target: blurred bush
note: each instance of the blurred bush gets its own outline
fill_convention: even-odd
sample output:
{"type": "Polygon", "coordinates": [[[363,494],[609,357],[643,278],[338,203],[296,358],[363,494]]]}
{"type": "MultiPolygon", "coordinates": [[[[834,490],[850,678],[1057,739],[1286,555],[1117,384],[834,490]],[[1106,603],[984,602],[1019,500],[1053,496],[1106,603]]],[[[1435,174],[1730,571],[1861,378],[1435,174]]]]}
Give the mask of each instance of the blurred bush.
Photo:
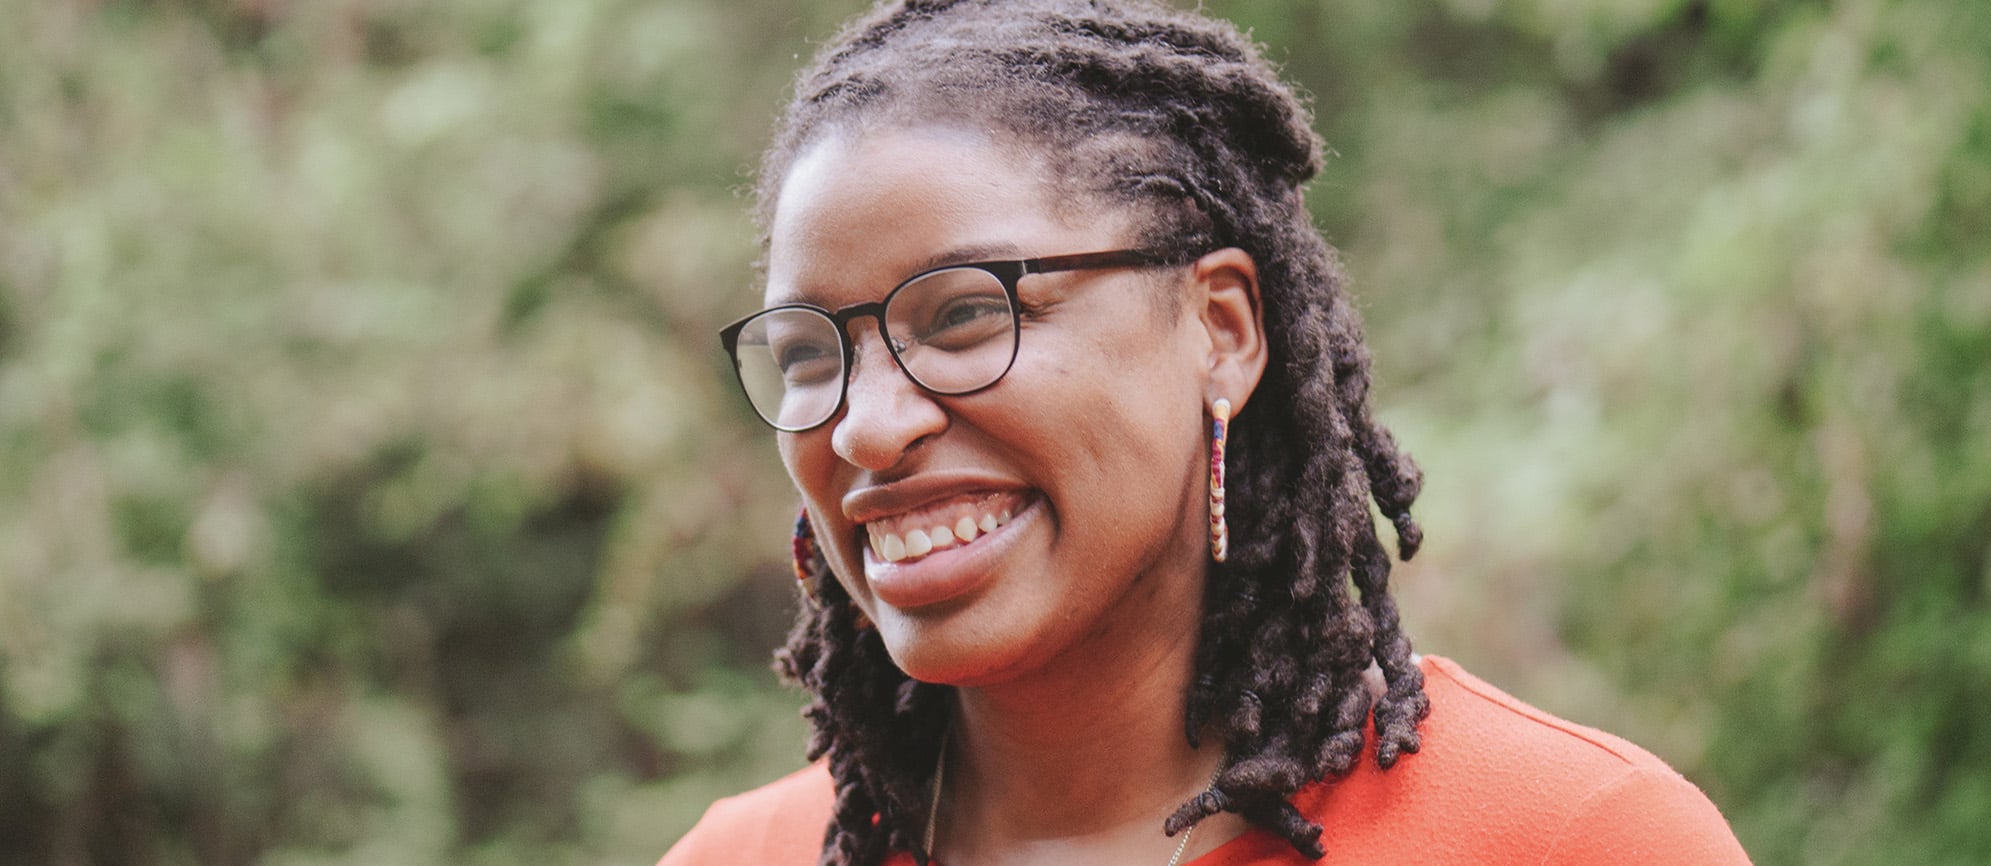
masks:
{"type": "MultiPolygon", "coordinates": [[[[713,329],[756,305],[743,188],[792,71],[858,2],[395,0],[0,0],[0,864],[650,863],[711,801],[800,765],[804,728],[764,665],[795,605],[780,557],[793,501],[767,436],[733,395],[713,329]]],[[[1341,3],[1212,3],[1251,30],[1313,98],[1335,157],[1311,197],[1323,229],[1345,251],[1371,322],[1384,413],[1427,468],[1428,549],[1397,581],[1422,648],[1452,655],[1526,699],[1651,746],[1709,789],[1760,863],[1977,863],[1991,856],[1991,733],[1975,720],[1991,684],[1991,8],[1933,0],[1753,3],[1730,0],[1419,0],[1341,3]]]]}

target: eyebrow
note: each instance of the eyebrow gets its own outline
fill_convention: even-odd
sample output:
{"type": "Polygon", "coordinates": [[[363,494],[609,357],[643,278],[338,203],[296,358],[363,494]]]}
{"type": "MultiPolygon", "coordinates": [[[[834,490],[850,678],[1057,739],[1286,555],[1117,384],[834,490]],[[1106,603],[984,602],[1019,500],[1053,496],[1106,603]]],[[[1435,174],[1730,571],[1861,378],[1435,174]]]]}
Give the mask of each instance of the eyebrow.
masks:
{"type": "Polygon", "coordinates": [[[906,273],[907,277],[930,270],[946,266],[993,259],[999,257],[1019,257],[1021,252],[1019,247],[1012,243],[998,242],[957,247],[926,258],[917,263],[906,273]]]}
{"type": "MultiPolygon", "coordinates": [[[[965,245],[951,248],[917,261],[902,274],[900,280],[934,269],[975,262],[1021,257],[1021,248],[1008,241],[965,245]]],[[[798,292],[785,292],[767,299],[771,306],[800,302],[821,305],[815,293],[805,289],[798,292]]],[[[877,289],[880,298],[893,286],[882,286],[877,289]]]]}

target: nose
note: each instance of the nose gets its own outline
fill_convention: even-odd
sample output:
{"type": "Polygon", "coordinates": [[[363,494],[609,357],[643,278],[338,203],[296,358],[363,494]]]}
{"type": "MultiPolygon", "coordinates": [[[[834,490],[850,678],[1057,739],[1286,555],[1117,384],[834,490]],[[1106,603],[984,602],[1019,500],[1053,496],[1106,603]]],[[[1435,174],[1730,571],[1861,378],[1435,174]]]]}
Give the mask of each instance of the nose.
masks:
{"type": "Polygon", "coordinates": [[[948,415],[932,396],[909,379],[891,357],[875,322],[852,322],[853,366],[847,386],[843,416],[834,422],[831,446],[843,460],[867,470],[882,471],[897,465],[917,442],[946,428],[948,415]]]}

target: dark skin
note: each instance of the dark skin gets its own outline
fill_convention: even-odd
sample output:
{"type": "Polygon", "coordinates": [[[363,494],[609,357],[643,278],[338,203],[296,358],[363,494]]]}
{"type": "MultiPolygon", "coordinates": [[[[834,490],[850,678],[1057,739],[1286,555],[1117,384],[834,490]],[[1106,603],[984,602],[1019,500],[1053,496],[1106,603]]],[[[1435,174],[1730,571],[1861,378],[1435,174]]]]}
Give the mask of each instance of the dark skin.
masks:
{"type": "MultiPolygon", "coordinates": [[[[940,397],[917,388],[890,362],[869,319],[853,324],[858,358],[844,411],[821,429],[780,436],[782,456],[805,499],[826,561],[900,667],[916,679],[957,686],[935,854],[948,864],[1165,863],[1178,841],[1162,835],[1161,820],[1205,786],[1224,756],[1216,737],[1193,748],[1182,735],[1207,570],[1207,406],[1221,396],[1241,409],[1264,373],[1266,351],[1255,265],[1248,253],[1229,247],[1158,276],[1135,269],[1031,276],[1018,288],[1027,311],[1017,363],[997,387],[965,397],[940,397]],[[875,582],[886,570],[865,555],[864,519],[951,495],[995,489],[1028,504],[1013,523],[946,558],[927,560],[916,580],[963,588],[939,598],[875,582]],[[865,511],[866,494],[903,488],[916,491],[865,511]],[[1172,309],[1155,310],[1154,291],[1173,294],[1172,309]]],[[[929,258],[952,249],[1010,245],[1023,257],[1126,247],[1128,221],[1103,204],[1077,211],[1054,197],[1040,170],[974,133],[943,129],[903,129],[824,139],[795,162],[776,201],[769,248],[769,304],[801,299],[832,308],[876,299],[929,258]]],[[[1244,817],[1224,813],[1203,822],[1186,856],[1208,851],[1246,830],[1244,817]]]]}

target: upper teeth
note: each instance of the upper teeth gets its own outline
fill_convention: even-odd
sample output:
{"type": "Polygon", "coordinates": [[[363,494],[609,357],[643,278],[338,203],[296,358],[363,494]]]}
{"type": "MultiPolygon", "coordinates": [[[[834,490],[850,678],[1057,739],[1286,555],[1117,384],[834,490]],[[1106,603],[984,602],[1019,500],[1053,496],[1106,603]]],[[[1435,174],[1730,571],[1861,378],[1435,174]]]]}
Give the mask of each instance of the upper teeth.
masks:
{"type": "Polygon", "coordinates": [[[875,525],[867,526],[871,549],[877,557],[889,562],[896,562],[923,557],[933,551],[971,542],[981,535],[989,533],[1010,521],[1012,515],[1010,509],[1005,508],[997,512],[963,515],[951,524],[942,521],[929,528],[909,530],[902,535],[881,530],[875,525]]]}

